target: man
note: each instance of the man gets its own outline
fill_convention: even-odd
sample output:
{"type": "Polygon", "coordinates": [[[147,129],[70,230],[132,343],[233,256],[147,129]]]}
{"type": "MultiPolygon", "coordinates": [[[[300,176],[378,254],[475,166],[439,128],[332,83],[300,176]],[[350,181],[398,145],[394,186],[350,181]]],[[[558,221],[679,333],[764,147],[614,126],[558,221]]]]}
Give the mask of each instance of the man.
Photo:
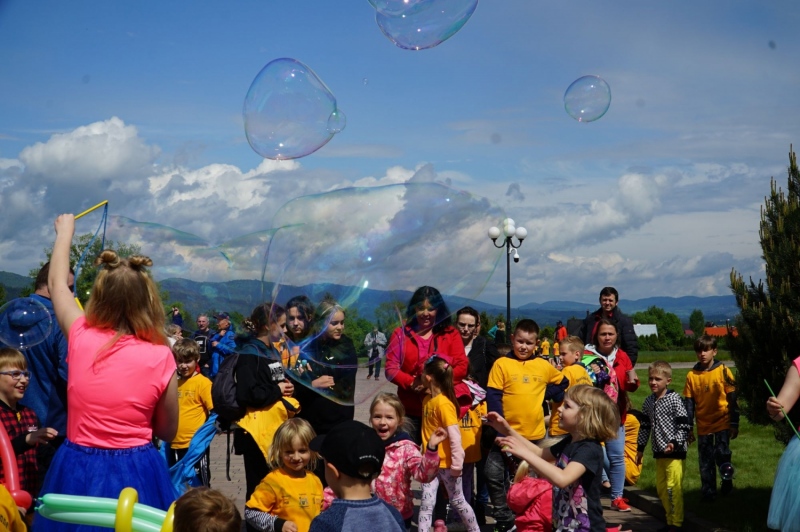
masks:
{"type": "Polygon", "coordinates": [[[638,342],[631,318],[621,312],[618,306],[619,296],[617,290],[613,287],[604,287],[601,291],[599,296],[600,308],[592,314],[588,314],[581,327],[579,335],[586,345],[591,343],[598,323],[601,319],[606,318],[613,322],[616,327],[621,349],[628,355],[634,367],[638,357],[638,342]]]}
{"type": "Polygon", "coordinates": [[[196,322],[198,329],[193,333],[192,338],[197,343],[200,353],[200,357],[199,366],[202,374],[207,377],[210,371],[211,351],[211,347],[210,342],[215,332],[209,328],[209,317],[205,314],[200,314],[197,318],[196,322]]]}
{"type": "MultiPolygon", "coordinates": [[[[48,261],[40,270],[35,280],[35,291],[30,297],[43,305],[49,312],[52,322],[51,331],[44,341],[22,351],[27,360],[30,378],[24,401],[36,414],[42,427],[52,427],[58,431],[58,435],[47,444],[37,445],[37,460],[40,477],[43,479],[57,449],[65,439],[67,424],[67,340],[60,328],[56,318],[47,284],[50,266],[48,261]]],[[[68,283],[70,289],[74,290],[74,272],[70,269],[68,283]]]]}
{"type": "Polygon", "coordinates": [[[387,341],[385,335],[375,326],[372,331],[365,336],[364,344],[367,348],[369,356],[369,369],[367,379],[371,379],[374,371],[374,377],[377,382],[380,377],[381,362],[384,356],[387,341]]]}

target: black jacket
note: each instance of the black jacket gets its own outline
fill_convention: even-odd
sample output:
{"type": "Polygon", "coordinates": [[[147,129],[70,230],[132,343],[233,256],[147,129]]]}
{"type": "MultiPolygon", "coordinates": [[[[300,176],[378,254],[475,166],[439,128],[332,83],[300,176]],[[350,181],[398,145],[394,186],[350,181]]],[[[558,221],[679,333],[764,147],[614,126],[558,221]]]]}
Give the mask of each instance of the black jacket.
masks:
{"type": "Polygon", "coordinates": [[[494,362],[499,358],[499,354],[494,343],[486,339],[488,338],[481,336],[476,336],[473,340],[471,349],[468,356],[470,367],[469,374],[475,378],[477,382],[483,389],[487,389],[488,380],[488,376],[494,362]]]}
{"type": "Polygon", "coordinates": [[[633,320],[622,312],[619,307],[615,307],[610,315],[604,315],[602,308],[599,309],[585,318],[580,330],[580,336],[585,344],[593,344],[592,337],[597,323],[603,318],[607,318],[615,324],[620,343],[620,347],[629,357],[634,367],[638,358],[638,343],[633,324],[633,320]]]}

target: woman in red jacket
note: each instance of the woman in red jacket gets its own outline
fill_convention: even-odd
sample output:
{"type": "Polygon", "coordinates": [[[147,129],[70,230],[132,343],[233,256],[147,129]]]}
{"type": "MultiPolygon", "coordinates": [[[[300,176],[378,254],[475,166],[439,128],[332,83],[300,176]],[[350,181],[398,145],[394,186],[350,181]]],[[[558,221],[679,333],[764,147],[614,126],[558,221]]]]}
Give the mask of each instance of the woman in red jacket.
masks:
{"type": "Polygon", "coordinates": [[[406,417],[413,425],[413,430],[408,431],[416,443],[421,443],[421,430],[422,401],[426,392],[422,380],[423,365],[434,353],[450,361],[453,368],[453,378],[459,400],[461,388],[467,388],[461,381],[467,376],[468,361],[460,334],[452,325],[452,317],[439,291],[432,287],[424,286],[417,289],[412,296],[407,308],[405,325],[397,328],[392,334],[386,352],[386,361],[385,374],[387,379],[398,386],[397,394],[406,410],[406,417]]]}

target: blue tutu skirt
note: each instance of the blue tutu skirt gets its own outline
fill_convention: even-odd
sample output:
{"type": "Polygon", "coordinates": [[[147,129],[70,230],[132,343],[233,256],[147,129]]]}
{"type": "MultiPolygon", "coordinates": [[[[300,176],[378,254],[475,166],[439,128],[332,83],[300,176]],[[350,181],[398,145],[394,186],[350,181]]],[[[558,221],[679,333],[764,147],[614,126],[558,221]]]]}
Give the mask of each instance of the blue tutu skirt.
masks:
{"type": "Polygon", "coordinates": [[[767,522],[769,528],[786,532],[800,532],[800,484],[797,480],[800,476],[800,440],[795,435],[787,446],[778,464],[771,496],[767,522]]]}
{"type": "MultiPolygon", "coordinates": [[[[132,487],[137,490],[139,503],[166,511],[177,496],[170,480],[166,462],[152,444],[125,449],[102,449],[82,446],[66,440],[59,448],[46,475],[40,496],[48,493],[102,497],[117,499],[124,488],[132,487]]],[[[36,514],[32,530],[46,532],[54,531],[109,532],[106,528],[57,522],[36,514]]]]}

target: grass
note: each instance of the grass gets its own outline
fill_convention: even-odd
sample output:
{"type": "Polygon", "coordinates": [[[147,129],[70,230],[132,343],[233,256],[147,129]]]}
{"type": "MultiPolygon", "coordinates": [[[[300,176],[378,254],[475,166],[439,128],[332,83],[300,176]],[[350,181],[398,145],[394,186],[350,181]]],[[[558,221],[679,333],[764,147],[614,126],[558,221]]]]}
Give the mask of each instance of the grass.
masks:
{"type": "MultiPolygon", "coordinates": [[[[675,351],[640,351],[638,354],[637,364],[647,364],[659,360],[671,363],[676,362],[696,362],[697,358],[693,350],[681,351],[675,351]]],[[[718,350],[716,360],[727,361],[731,360],[729,351],[718,350]]]]}
{"type": "MultiPolygon", "coordinates": [[[[742,416],[739,437],[731,442],[732,462],[736,469],[733,492],[725,498],[719,495],[715,503],[701,503],[699,470],[696,443],[689,446],[683,485],[685,510],[724,527],[729,530],[746,532],[767,530],[766,519],[772,485],[778,461],[784,449],[783,445],[774,438],[772,428],[752,425],[742,416]]],[[[637,486],[656,494],[655,473],[655,464],[649,444],[644,456],[644,466],[637,486]]],[[[645,398],[651,393],[644,380],[646,376],[639,375],[643,382],[639,390],[630,396],[635,408],[640,408],[645,398]]],[[[675,369],[671,388],[681,394],[689,369],[675,369]]]]}

